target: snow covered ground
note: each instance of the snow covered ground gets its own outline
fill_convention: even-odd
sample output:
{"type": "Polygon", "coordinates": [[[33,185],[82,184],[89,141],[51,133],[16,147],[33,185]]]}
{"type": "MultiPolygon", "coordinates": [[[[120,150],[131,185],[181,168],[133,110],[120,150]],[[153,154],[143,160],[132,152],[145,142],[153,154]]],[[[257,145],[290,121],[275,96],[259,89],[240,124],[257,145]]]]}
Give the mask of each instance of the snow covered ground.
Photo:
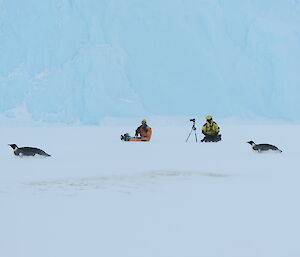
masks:
{"type": "Polygon", "coordinates": [[[0,200],[1,204],[0,221],[0,256],[11,257],[100,257],[255,257],[299,257],[300,218],[299,195],[299,139],[297,133],[300,126],[291,124],[243,123],[236,124],[228,122],[221,125],[223,142],[209,144],[195,143],[193,137],[184,143],[192,125],[187,122],[185,126],[165,125],[153,126],[153,139],[150,143],[123,142],[119,140],[119,134],[127,132],[133,134],[135,127],[106,126],[98,127],[54,127],[0,128],[1,139],[0,156],[0,200]],[[33,146],[41,148],[54,157],[48,158],[16,158],[7,143],[15,143],[21,146],[33,146]],[[246,142],[250,140],[260,143],[273,143],[283,150],[283,154],[255,154],[246,142]]]}

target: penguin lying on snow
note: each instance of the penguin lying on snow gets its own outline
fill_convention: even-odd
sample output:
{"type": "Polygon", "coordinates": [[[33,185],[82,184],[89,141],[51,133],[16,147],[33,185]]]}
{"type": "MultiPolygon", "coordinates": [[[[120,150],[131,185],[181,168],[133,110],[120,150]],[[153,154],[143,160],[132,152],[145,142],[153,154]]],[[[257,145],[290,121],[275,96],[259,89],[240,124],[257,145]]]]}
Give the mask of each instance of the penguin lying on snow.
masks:
{"type": "Polygon", "coordinates": [[[13,150],[15,155],[18,156],[35,156],[36,154],[47,157],[51,156],[42,150],[37,148],[29,147],[20,147],[20,148],[15,144],[9,144],[9,146],[11,146],[13,150]]]}
{"type": "Polygon", "coordinates": [[[272,150],[273,151],[280,152],[281,154],[282,150],[278,149],[276,146],[268,144],[256,144],[252,141],[248,141],[250,142],[246,142],[249,143],[252,147],[252,149],[259,152],[268,151],[272,150]]]}

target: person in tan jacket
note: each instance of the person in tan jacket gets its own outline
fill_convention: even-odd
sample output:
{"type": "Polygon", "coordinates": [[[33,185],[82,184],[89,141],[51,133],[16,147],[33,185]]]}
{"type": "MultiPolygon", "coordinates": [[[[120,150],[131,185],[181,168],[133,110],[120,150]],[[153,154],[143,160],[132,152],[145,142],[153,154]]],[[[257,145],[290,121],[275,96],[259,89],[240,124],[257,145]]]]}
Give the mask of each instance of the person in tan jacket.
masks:
{"type": "Polygon", "coordinates": [[[137,128],[135,133],[135,137],[130,137],[128,133],[121,135],[121,140],[128,141],[143,141],[145,142],[150,141],[152,134],[152,128],[147,125],[147,121],[144,119],[143,121],[142,119],[141,125],[137,128]]]}

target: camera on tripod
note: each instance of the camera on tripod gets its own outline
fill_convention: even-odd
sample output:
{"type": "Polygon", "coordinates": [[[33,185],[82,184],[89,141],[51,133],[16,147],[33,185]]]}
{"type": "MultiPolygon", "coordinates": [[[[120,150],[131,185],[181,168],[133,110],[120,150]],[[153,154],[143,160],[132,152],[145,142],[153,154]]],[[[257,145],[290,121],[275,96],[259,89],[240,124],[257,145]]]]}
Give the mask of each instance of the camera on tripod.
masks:
{"type": "Polygon", "coordinates": [[[195,118],[189,120],[192,122],[193,122],[193,124],[191,130],[191,131],[188,136],[186,140],[186,143],[190,137],[191,133],[194,132],[196,143],[197,141],[197,136],[195,124],[195,118]]]}

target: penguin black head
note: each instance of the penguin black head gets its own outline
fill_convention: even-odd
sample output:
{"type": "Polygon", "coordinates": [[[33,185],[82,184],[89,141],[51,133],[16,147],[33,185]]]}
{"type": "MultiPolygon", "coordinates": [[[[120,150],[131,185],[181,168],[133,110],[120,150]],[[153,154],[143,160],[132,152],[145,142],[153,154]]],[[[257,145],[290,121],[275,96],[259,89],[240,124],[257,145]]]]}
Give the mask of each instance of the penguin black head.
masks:
{"type": "Polygon", "coordinates": [[[18,148],[16,144],[9,144],[9,146],[11,146],[13,150],[14,150],[18,148]]]}
{"type": "Polygon", "coordinates": [[[249,141],[246,143],[248,143],[252,146],[256,145],[255,144],[253,141],[249,141]]]}

